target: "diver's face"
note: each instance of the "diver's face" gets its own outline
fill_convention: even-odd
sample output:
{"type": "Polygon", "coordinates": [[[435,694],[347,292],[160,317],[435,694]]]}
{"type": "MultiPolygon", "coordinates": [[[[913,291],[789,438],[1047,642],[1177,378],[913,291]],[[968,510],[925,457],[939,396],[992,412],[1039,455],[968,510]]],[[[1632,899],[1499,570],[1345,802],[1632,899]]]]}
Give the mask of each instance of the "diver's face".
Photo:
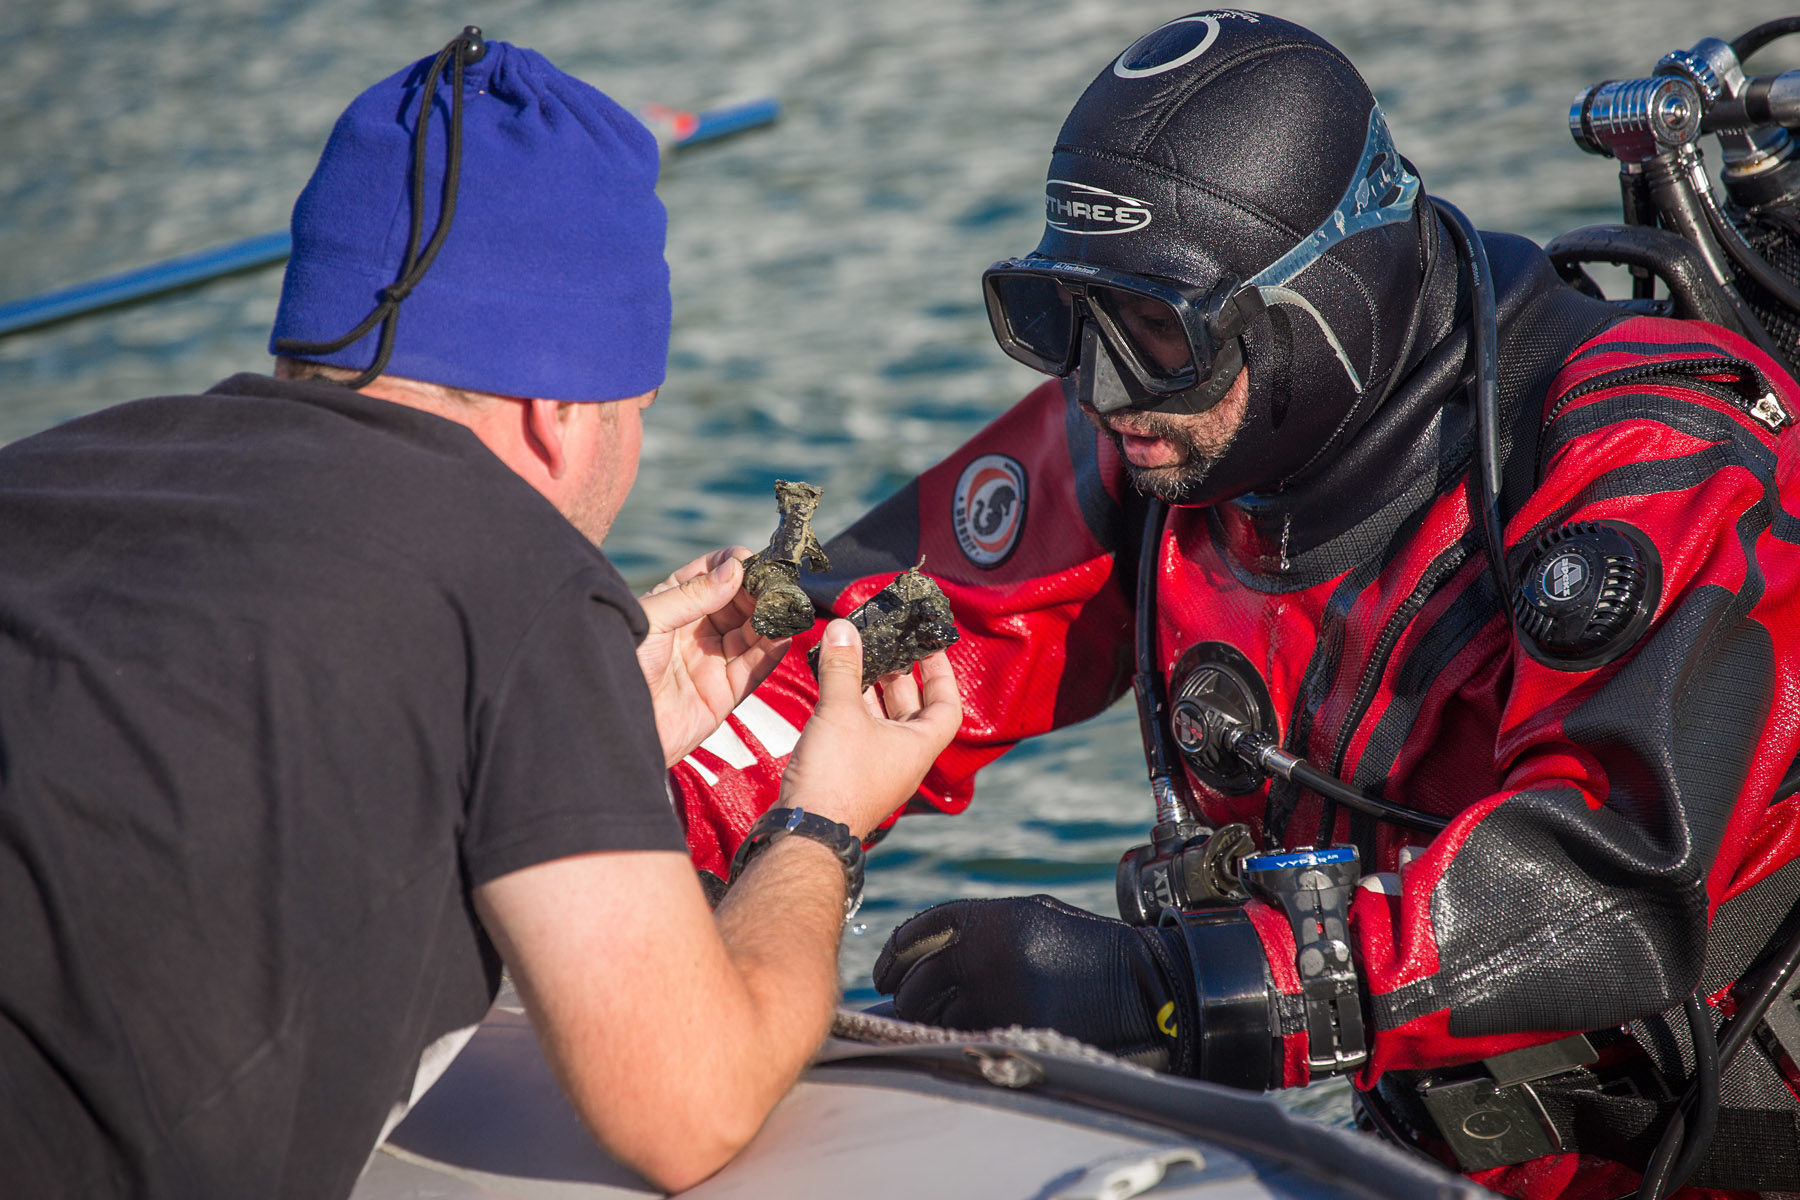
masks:
{"type": "Polygon", "coordinates": [[[1199,414],[1179,414],[1126,409],[1102,415],[1090,409],[1084,409],[1090,421],[1113,438],[1124,458],[1132,482],[1140,491],[1172,503],[1183,503],[1196,494],[1205,477],[1230,448],[1242,426],[1247,408],[1249,377],[1245,368],[1217,404],[1199,414]]]}

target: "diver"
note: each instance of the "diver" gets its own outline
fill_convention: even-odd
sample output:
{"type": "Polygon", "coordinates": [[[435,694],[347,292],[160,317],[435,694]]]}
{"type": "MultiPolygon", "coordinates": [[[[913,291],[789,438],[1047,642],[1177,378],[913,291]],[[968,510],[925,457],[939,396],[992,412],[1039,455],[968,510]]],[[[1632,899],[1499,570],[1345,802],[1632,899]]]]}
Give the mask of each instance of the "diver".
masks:
{"type": "MultiPolygon", "coordinates": [[[[1645,1174],[1702,1189],[1800,1190],[1800,1083],[1780,1047],[1751,1047],[1720,1074],[1713,1042],[1800,896],[1800,804],[1782,785],[1800,743],[1800,533],[1794,451],[1800,391],[1777,359],[1729,328],[1632,312],[1567,285],[1533,242],[1470,229],[1398,153],[1373,95],[1343,54],[1309,31],[1271,16],[1217,9],[1167,22],[1109,60],[1069,114],[1051,154],[1042,241],[985,273],[987,309],[1002,349],[1053,378],[827,545],[834,570],[803,579],[822,613],[841,612],[924,553],[955,609],[966,718],[910,808],[961,811],[979,769],[1022,739],[1096,715],[1138,681],[1164,842],[1195,852],[1176,896],[1166,864],[1149,901],[1121,869],[1121,922],[1041,896],[952,902],[920,913],[895,931],[874,971],[900,1017],[963,1029],[1044,1025],[1162,1069],[1255,1090],[1352,1075],[1361,1120],[1501,1193],[1521,1197],[1629,1195],[1645,1174]]],[[[755,813],[775,802],[783,758],[773,725],[803,726],[817,689],[793,653],[731,723],[758,752],[747,767],[698,751],[672,772],[696,863],[720,875],[755,813]]]]}

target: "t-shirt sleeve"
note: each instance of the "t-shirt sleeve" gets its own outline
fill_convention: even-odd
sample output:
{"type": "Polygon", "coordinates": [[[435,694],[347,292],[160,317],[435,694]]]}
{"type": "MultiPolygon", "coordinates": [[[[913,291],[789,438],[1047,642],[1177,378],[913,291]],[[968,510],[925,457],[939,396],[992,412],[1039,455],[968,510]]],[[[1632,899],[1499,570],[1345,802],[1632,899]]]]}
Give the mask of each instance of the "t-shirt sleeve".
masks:
{"type": "Polygon", "coordinates": [[[536,616],[504,671],[490,701],[479,704],[474,714],[474,756],[462,853],[472,887],[548,860],[596,851],[685,849],[681,828],[667,795],[663,759],[650,696],[637,662],[631,628],[600,575],[583,572],[559,590],[536,616]]]}

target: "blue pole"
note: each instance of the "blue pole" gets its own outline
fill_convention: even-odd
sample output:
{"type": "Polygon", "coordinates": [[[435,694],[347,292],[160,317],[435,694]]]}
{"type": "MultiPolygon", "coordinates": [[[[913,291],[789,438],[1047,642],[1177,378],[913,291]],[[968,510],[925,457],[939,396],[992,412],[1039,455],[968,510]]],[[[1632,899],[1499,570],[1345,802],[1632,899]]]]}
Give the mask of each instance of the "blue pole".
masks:
{"type": "MultiPolygon", "coordinates": [[[[273,232],[0,305],[0,337],[106,309],[126,305],[171,291],[284,261],[292,248],[288,230],[273,232]]],[[[670,142],[677,150],[774,122],[780,113],[780,104],[772,98],[691,114],[677,113],[686,129],[670,142]]]]}
{"type": "Polygon", "coordinates": [[[172,290],[283,261],[289,254],[291,242],[289,232],[282,230],[261,235],[0,306],[0,336],[79,316],[99,309],[123,305],[172,290]]]}
{"type": "Polygon", "coordinates": [[[696,127],[676,144],[679,149],[772,123],[779,117],[780,102],[772,97],[734,106],[717,108],[699,113],[696,127]]]}

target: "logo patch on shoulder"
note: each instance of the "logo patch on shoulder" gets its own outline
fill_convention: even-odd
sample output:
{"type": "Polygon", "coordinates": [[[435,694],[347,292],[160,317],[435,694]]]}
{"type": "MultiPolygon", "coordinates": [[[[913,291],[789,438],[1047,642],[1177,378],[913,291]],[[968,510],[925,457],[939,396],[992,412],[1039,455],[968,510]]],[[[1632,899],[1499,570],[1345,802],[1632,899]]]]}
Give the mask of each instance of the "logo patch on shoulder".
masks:
{"type": "Polygon", "coordinates": [[[986,453],[970,462],[959,476],[953,496],[952,521],[958,544],[967,558],[978,567],[992,568],[1006,561],[1015,550],[1024,525],[1028,499],[1027,475],[1021,463],[1007,455],[986,453]]]}

